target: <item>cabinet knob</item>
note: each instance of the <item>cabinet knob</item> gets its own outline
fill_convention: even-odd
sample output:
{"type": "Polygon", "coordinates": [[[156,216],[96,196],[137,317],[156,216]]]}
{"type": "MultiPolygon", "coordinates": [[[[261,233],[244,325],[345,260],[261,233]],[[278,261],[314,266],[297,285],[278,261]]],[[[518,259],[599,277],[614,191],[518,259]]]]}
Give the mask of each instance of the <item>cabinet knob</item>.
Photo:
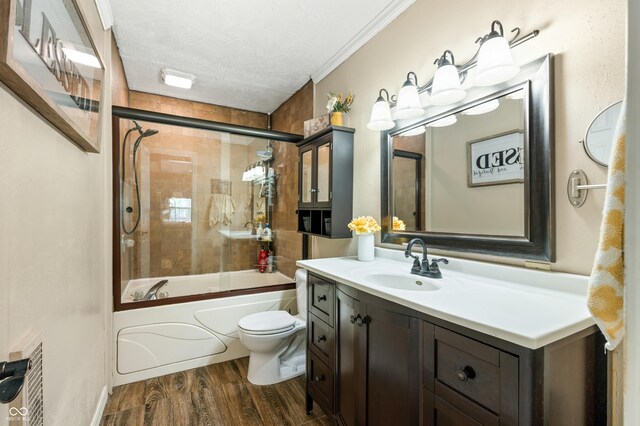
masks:
{"type": "Polygon", "coordinates": [[[353,324],[356,322],[356,317],[353,315],[351,315],[350,318],[350,323],[353,324]]]}
{"type": "Polygon", "coordinates": [[[317,382],[321,382],[325,380],[325,376],[323,375],[319,375],[321,376],[315,376],[314,381],[317,382]]]}
{"type": "Polygon", "coordinates": [[[471,367],[466,366],[466,367],[456,370],[456,376],[460,382],[466,382],[470,379],[472,379],[475,377],[475,373],[471,367]]]}
{"type": "Polygon", "coordinates": [[[318,303],[319,302],[325,301],[327,300],[327,296],[325,295],[320,295],[322,296],[317,296],[318,303]]]}
{"type": "Polygon", "coordinates": [[[356,319],[356,324],[359,326],[363,326],[364,322],[361,316],[359,314],[356,319]]]}
{"type": "Polygon", "coordinates": [[[317,339],[318,342],[323,342],[327,340],[326,335],[321,335],[323,336],[319,336],[317,339]]]}

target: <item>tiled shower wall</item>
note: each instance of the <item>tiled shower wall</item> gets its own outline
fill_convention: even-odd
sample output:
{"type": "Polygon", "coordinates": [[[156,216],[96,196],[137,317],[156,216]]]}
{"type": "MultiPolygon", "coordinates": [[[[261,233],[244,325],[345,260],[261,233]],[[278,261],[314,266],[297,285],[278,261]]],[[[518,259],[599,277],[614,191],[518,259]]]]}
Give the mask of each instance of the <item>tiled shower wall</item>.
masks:
{"type": "MultiPolygon", "coordinates": [[[[296,145],[291,143],[275,142],[274,147],[274,168],[279,175],[277,191],[278,199],[272,215],[273,224],[278,233],[275,243],[275,248],[279,258],[279,271],[292,278],[296,271],[295,261],[301,259],[302,251],[302,236],[297,231],[297,220],[298,160],[298,151],[296,145]]],[[[271,126],[273,130],[288,132],[302,135],[304,131],[304,121],[313,118],[313,83],[311,80],[280,106],[271,116],[271,126]]]]}

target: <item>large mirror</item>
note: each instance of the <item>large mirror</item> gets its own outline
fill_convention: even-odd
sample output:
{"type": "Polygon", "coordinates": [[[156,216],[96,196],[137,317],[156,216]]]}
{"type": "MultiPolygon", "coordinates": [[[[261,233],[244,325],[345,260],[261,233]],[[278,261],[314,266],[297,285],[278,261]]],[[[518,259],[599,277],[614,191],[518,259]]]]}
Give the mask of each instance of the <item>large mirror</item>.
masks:
{"type": "Polygon", "coordinates": [[[523,67],[519,75],[510,81],[490,88],[471,88],[465,101],[449,107],[428,107],[426,117],[410,123],[400,123],[395,129],[382,134],[382,194],[383,242],[401,244],[414,237],[420,237],[431,247],[547,261],[553,261],[553,218],[551,194],[552,174],[552,135],[550,74],[552,56],[548,55],[523,67]]]}

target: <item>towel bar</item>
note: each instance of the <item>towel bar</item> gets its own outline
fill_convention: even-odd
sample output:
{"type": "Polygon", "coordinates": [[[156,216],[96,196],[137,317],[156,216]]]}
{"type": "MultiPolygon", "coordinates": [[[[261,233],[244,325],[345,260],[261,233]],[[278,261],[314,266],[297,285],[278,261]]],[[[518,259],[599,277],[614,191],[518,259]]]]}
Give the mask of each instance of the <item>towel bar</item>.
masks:
{"type": "Polygon", "coordinates": [[[567,193],[570,203],[576,208],[580,207],[585,203],[588,191],[591,189],[605,189],[608,184],[588,184],[588,180],[584,171],[580,169],[572,170],[567,183],[567,193]]]}

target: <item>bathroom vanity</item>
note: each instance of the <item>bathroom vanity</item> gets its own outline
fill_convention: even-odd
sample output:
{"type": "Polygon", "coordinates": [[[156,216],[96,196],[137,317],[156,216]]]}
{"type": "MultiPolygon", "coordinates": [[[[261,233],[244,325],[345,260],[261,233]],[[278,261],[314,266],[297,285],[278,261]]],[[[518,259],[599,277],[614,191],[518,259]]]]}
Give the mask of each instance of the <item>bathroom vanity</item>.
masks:
{"type": "Polygon", "coordinates": [[[307,410],[311,411],[314,401],[340,425],[535,425],[548,424],[577,425],[604,424],[606,416],[606,359],[603,340],[593,324],[586,309],[586,277],[546,272],[454,259],[443,270],[443,279],[431,279],[409,274],[411,263],[400,258],[401,252],[376,248],[376,261],[365,264],[349,257],[300,261],[298,265],[308,270],[307,410]]]}

